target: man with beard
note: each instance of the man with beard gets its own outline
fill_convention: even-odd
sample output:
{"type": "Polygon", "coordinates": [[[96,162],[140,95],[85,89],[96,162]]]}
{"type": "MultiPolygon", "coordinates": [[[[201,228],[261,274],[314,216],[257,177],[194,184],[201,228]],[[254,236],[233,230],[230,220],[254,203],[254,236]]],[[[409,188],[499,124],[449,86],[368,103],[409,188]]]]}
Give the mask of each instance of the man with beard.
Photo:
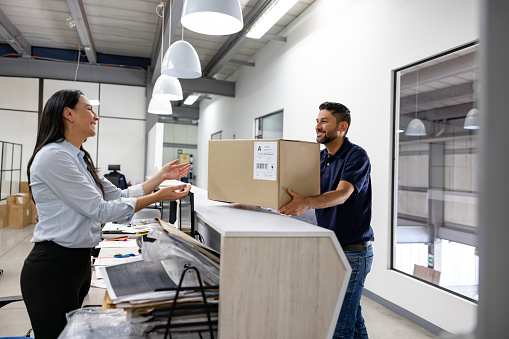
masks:
{"type": "Polygon", "coordinates": [[[373,257],[372,242],[374,238],[374,234],[370,224],[371,220],[371,198],[370,160],[364,149],[350,142],[346,135],[350,126],[351,117],[349,109],[340,103],[326,102],[319,106],[319,111],[316,123],[317,142],[324,144],[325,148],[321,152],[321,186],[320,195],[307,197],[303,197],[289,189],[286,191],[293,197],[292,201],[278,210],[282,214],[298,216],[310,209],[315,209],[317,225],[334,231],[352,268],[352,272],[333,337],[334,339],[369,338],[361,311],[360,301],[365,279],[371,268],[373,257]]]}

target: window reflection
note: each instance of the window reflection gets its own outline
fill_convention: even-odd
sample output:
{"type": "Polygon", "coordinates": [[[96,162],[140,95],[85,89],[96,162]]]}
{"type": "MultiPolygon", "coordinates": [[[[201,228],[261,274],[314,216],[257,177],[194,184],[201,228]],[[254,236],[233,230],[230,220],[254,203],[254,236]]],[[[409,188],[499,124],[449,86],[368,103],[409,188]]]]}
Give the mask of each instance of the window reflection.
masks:
{"type": "Polygon", "coordinates": [[[475,44],[395,71],[396,94],[395,99],[395,149],[394,239],[395,244],[392,268],[441,287],[470,299],[477,300],[478,272],[478,257],[476,253],[477,237],[477,145],[480,113],[477,109],[477,45],[475,44]]]}

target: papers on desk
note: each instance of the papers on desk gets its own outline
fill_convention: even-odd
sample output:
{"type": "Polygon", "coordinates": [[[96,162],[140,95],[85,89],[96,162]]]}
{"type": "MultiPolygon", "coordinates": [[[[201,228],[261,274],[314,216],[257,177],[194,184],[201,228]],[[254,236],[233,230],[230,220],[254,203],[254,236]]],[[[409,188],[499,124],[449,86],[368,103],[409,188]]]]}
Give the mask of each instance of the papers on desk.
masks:
{"type": "Polygon", "coordinates": [[[99,243],[96,247],[97,248],[127,248],[138,247],[137,243],[135,239],[126,239],[128,240],[116,241],[103,241],[99,243]]]}
{"type": "Polygon", "coordinates": [[[141,255],[137,255],[132,257],[118,258],[101,258],[95,259],[94,266],[109,266],[123,264],[125,263],[138,261],[142,260],[142,256],[141,255]]]}
{"type": "Polygon", "coordinates": [[[119,224],[110,222],[106,223],[102,230],[104,234],[112,233],[113,234],[129,234],[146,233],[158,225],[157,223],[150,223],[145,220],[140,220],[137,222],[133,222],[129,224],[119,224]]]}

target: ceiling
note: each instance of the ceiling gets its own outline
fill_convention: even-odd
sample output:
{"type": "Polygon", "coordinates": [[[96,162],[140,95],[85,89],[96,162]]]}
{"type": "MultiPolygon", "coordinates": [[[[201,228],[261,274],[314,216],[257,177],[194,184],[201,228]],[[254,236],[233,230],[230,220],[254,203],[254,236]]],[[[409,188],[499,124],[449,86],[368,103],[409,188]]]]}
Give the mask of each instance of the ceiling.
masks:
{"type": "MultiPolygon", "coordinates": [[[[1,57],[31,57],[48,58],[47,49],[56,49],[51,55],[52,59],[66,58],[67,62],[78,60],[78,49],[90,64],[112,62],[121,67],[124,60],[138,61],[141,67],[148,68],[155,76],[148,80],[153,84],[160,73],[160,54],[162,22],[155,10],[161,1],[153,0],[0,0],[0,44],[9,45],[17,55],[2,53],[1,57]],[[76,28],[67,25],[72,18],[76,24],[76,28]],[[103,58],[106,56],[117,56],[130,58],[103,58]]],[[[183,39],[192,44],[199,56],[203,74],[202,78],[226,81],[241,66],[254,67],[254,56],[269,40],[277,40],[284,44],[285,38],[279,35],[283,29],[312,4],[315,0],[301,0],[271,28],[263,38],[258,40],[246,38],[245,33],[254,22],[275,0],[240,0],[244,21],[244,30],[238,33],[226,36],[213,36],[199,34],[186,29],[183,33],[183,39]]],[[[168,49],[169,32],[172,42],[182,39],[182,28],[180,18],[184,0],[174,0],[171,12],[169,5],[170,1],[166,1],[165,10],[164,50],[168,49]],[[171,28],[168,19],[171,14],[171,28]]],[[[191,92],[183,81],[184,99],[191,92]]],[[[182,105],[181,101],[173,105],[182,105]]],[[[208,94],[204,91],[203,98],[208,94]]]]}

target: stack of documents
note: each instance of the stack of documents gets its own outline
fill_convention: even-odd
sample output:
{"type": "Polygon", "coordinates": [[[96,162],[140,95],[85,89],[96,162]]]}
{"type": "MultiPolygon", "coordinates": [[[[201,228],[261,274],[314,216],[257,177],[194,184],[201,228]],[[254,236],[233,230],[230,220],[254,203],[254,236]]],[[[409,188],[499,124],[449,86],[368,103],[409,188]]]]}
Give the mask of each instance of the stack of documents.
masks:
{"type": "Polygon", "coordinates": [[[151,222],[147,220],[139,219],[141,220],[134,220],[128,224],[121,224],[109,222],[102,228],[102,237],[106,239],[108,238],[115,237],[121,235],[126,235],[132,238],[136,238],[137,236],[149,234],[147,233],[154,228],[160,225],[157,223],[151,222]]]}
{"type": "MultiPolygon", "coordinates": [[[[166,326],[170,308],[175,304],[171,324],[171,331],[200,331],[209,329],[208,314],[209,316],[216,329],[219,297],[219,254],[215,251],[198,242],[170,225],[158,220],[165,232],[160,229],[157,239],[142,248],[143,260],[138,260],[139,256],[124,258],[114,258],[109,261],[96,259],[96,273],[103,278],[107,293],[102,308],[122,308],[127,311],[129,322],[152,323],[154,331],[163,331],[166,326]],[[166,257],[154,259],[155,256],[145,255],[145,251],[167,253],[166,257]],[[188,269],[183,276],[183,272],[189,267],[198,269],[201,282],[195,269],[188,269]],[[125,259],[124,263],[118,264],[114,259],[125,259]],[[204,303],[204,295],[207,301],[208,315],[204,303]],[[181,286],[176,300],[177,289],[180,282],[181,286]],[[201,292],[200,285],[204,287],[204,294],[201,292]]],[[[157,232],[151,231],[149,237],[157,232]]]]}

